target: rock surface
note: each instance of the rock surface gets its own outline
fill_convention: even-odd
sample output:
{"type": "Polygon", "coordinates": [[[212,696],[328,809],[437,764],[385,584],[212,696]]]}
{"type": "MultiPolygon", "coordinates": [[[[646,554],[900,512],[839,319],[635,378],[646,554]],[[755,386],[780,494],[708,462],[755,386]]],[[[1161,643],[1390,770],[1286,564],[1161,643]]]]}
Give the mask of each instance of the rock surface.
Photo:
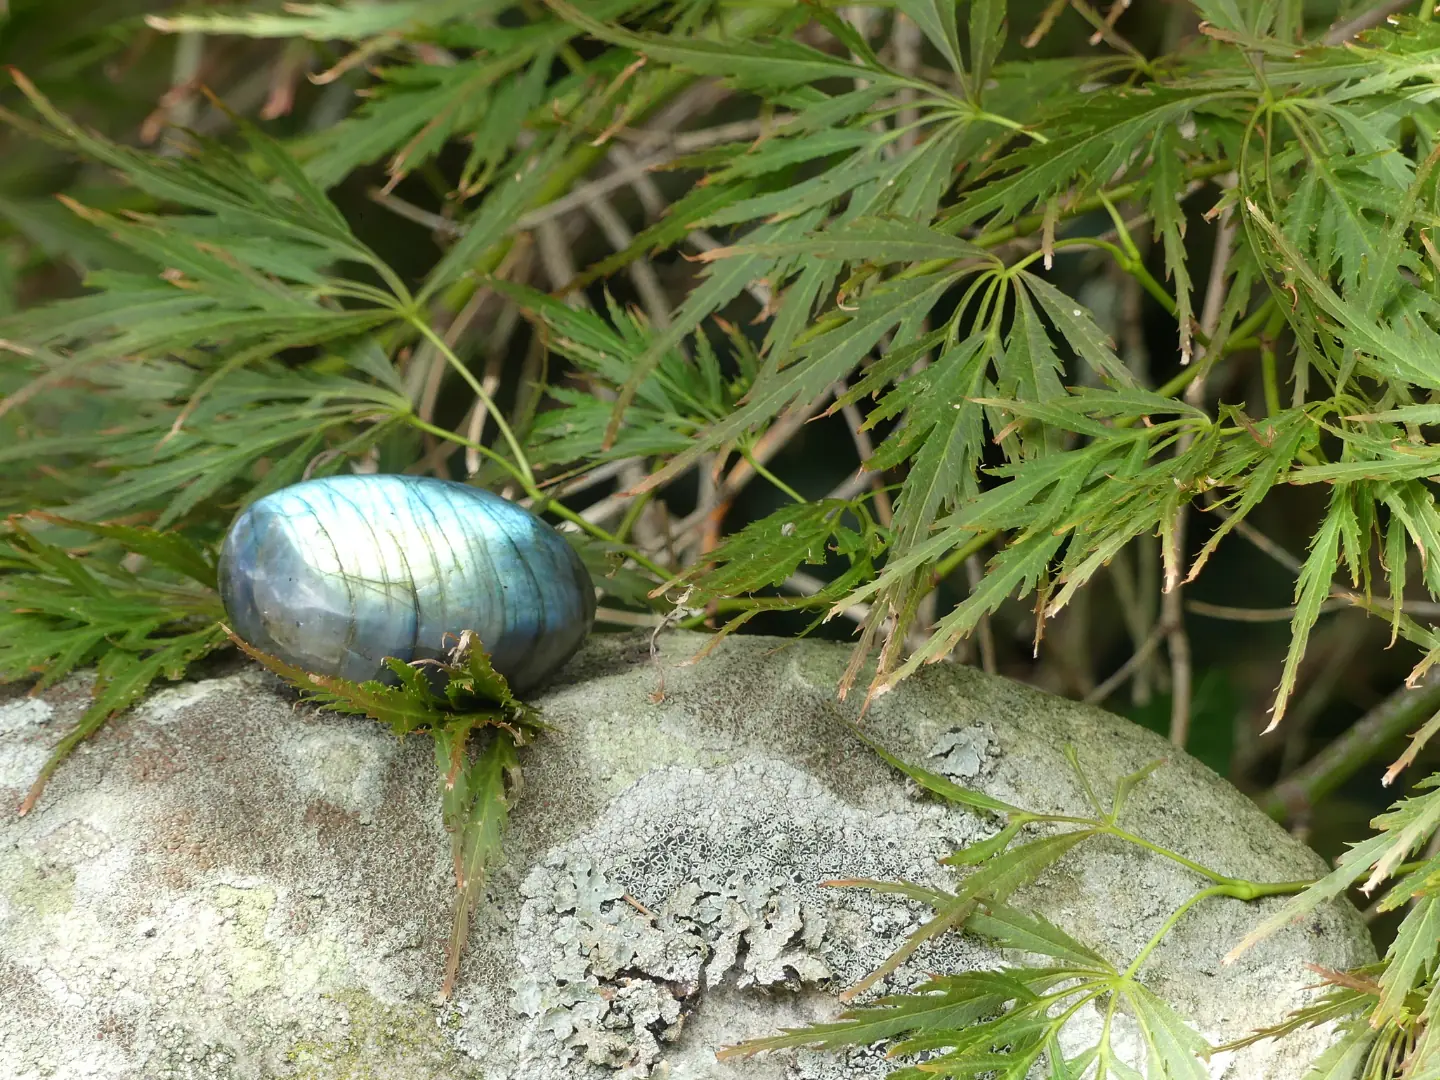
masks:
{"type": "MultiPolygon", "coordinates": [[[[926,797],[850,735],[833,691],[849,653],[847,646],[732,637],[700,665],[681,667],[701,638],[679,634],[663,638],[664,700],[644,637],[596,637],[539,701],[556,730],[524,753],[525,785],[507,836],[507,862],[491,878],[454,999],[436,1005],[453,894],[447,840],[440,822],[432,750],[423,736],[400,743],[372,722],[295,708],[290,693],[256,670],[165,689],[78,750],[29,817],[0,816],[0,1076],[161,1080],[616,1080],[869,1080],[888,1071],[878,1047],[836,1056],[806,1051],[717,1064],[715,1048],[838,1013],[833,994],[877,965],[923,917],[917,904],[819,883],[849,877],[954,882],[937,857],[994,832],[994,823],[926,797]]],[[[1164,741],[1111,715],[956,666],[934,666],[875,703],[865,725],[898,755],[1023,807],[1083,813],[1085,797],[1062,755],[1068,742],[1099,787],[1170,751],[1164,741]]],[[[1333,904],[1222,968],[1219,958],[1275,904],[1219,900],[1198,906],[1148,961],[1145,980],[1213,1041],[1236,1037],[1296,1007],[1314,978],[1305,962],[1343,969],[1374,957],[1354,910],[1333,904]]],[[[1134,793],[1124,822],[1139,834],[1232,876],[1279,881],[1322,873],[1322,864],[1198,762],[1177,754],[1134,793]]],[[[1103,840],[1078,847],[1020,898],[1123,965],[1199,883],[1193,874],[1129,846],[1103,840]]],[[[86,703],[78,680],[38,698],[0,702],[0,798],[13,807],[47,752],[86,703]]],[[[1297,1080],[1328,1034],[1316,1031],[1211,1062],[1211,1076],[1231,1080],[1297,1080]]],[[[969,969],[999,960],[988,945],[955,933],[925,949],[888,986],[912,986],[924,972],[969,969]]]]}

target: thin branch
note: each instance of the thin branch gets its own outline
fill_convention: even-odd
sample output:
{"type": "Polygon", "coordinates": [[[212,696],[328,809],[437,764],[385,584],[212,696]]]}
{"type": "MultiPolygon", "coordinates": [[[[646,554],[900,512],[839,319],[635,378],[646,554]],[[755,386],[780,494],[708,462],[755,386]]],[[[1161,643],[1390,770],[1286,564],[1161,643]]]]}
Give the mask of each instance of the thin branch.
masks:
{"type": "MultiPolygon", "coordinates": [[[[1234,531],[1245,538],[1275,561],[1293,574],[1299,574],[1304,563],[1296,556],[1247,522],[1242,520],[1234,527],[1234,531]]],[[[1223,519],[1229,519],[1229,511],[1222,507],[1217,507],[1212,510],[1223,519]]]]}
{"type": "MultiPolygon", "coordinates": [[[[570,242],[558,222],[550,220],[536,226],[537,249],[541,263],[552,286],[557,293],[566,288],[576,275],[570,242]]],[[[577,290],[568,290],[559,298],[570,307],[587,307],[583,294],[577,290]]]]}
{"type": "MultiPolygon", "coordinates": [[[[636,159],[628,147],[613,145],[609,152],[609,158],[616,168],[632,175],[633,190],[651,219],[658,219],[667,212],[669,204],[652,177],[646,172],[632,173],[636,159]]],[[[714,250],[723,246],[706,231],[697,229],[688,233],[686,241],[699,252],[714,250]]],[[[765,282],[756,281],[746,284],[746,290],[764,310],[768,308],[772,294],[765,282]]]]}
{"type": "MultiPolygon", "coordinates": [[[[977,629],[982,668],[988,674],[998,674],[997,655],[994,634],[990,615],[987,611],[979,619],[977,629]]],[[[973,554],[966,558],[964,565],[970,589],[972,593],[979,587],[984,576],[984,569],[978,554],[973,554]]]]}
{"type": "MultiPolygon", "coordinates": [[[[445,357],[435,347],[423,346],[416,362],[428,364],[428,369],[417,406],[417,412],[426,422],[434,423],[440,388],[445,376],[450,369],[445,357]]],[[[465,305],[446,329],[444,336],[445,344],[453,350],[468,327],[484,308],[495,299],[495,294],[487,288],[482,288],[473,293],[465,305]]],[[[486,386],[487,393],[493,394],[493,386],[486,386]]],[[[435,469],[438,476],[440,465],[437,461],[435,469]]],[[[472,437],[472,441],[479,442],[478,437],[472,437]]]]}
{"type": "MultiPolygon", "coordinates": [[[[578,516],[592,524],[600,524],[622,513],[636,498],[625,485],[628,473],[621,472],[622,489],[603,498],[585,508],[578,516]]],[[[560,527],[562,532],[569,528],[579,528],[573,523],[567,526],[564,522],[560,527]]],[[[636,459],[627,459],[633,468],[636,459]]]]}
{"type": "Polygon", "coordinates": [[[703,80],[691,86],[662,107],[652,116],[649,127],[644,130],[623,128],[616,133],[616,138],[631,137],[654,140],[641,144],[648,149],[659,146],[671,139],[678,143],[689,137],[703,137],[704,132],[679,132],[698,116],[709,116],[733,95],[733,91],[719,80],[703,80]]]}
{"type": "MultiPolygon", "coordinates": [[[[747,121],[708,128],[703,131],[660,137],[657,133],[649,145],[668,142],[671,147],[669,151],[638,156],[628,149],[617,144],[610,147],[608,152],[614,162],[616,149],[622,150],[629,159],[625,164],[574,189],[569,193],[517,219],[510,231],[527,231],[576,210],[584,209],[595,199],[647,177],[649,173],[668,164],[683,155],[708,146],[758,136],[777,120],[771,119],[768,125],[761,121],[747,121]]],[[[641,149],[647,148],[647,139],[639,141],[641,149]]]]}
{"type": "Polygon", "coordinates": [[[1335,696],[1336,689],[1357,653],[1371,642],[1373,635],[1367,625],[1369,614],[1363,609],[1351,607],[1348,614],[1341,614],[1312,635],[1304,669],[1303,690],[1287,713],[1279,773],[1282,777],[1292,772],[1302,763],[1315,720],[1335,696]]]}
{"type": "MultiPolygon", "coordinates": [[[[143,121],[138,134],[141,142],[148,145],[155,142],[168,128],[175,129],[157,151],[161,157],[178,157],[183,155],[189,142],[182,133],[193,130],[198,106],[196,90],[204,76],[206,35],[192,30],[177,35],[170,88],[161,97],[156,107],[143,121]]],[[[212,79],[217,73],[212,69],[208,74],[212,79]]]]}
{"type": "Polygon", "coordinates": [[[1440,677],[1432,677],[1419,687],[1398,689],[1328,745],[1306,764],[1255,800],[1262,809],[1275,819],[1301,817],[1396,740],[1416,728],[1440,709],[1440,677]]]}
{"type": "Polygon", "coordinates": [[[672,128],[664,128],[658,124],[642,129],[628,129],[617,134],[617,138],[633,144],[638,151],[658,151],[661,146],[672,153],[667,160],[716,145],[761,137],[792,121],[797,114],[777,113],[766,117],[712,125],[698,130],[678,132],[672,128]]]}
{"type": "MultiPolygon", "coordinates": [[[[1173,557],[1177,565],[1171,568],[1176,575],[1171,585],[1162,596],[1160,622],[1167,627],[1167,648],[1170,655],[1172,708],[1169,736],[1174,744],[1183,748],[1187,744],[1190,729],[1193,670],[1190,645],[1184,624],[1183,589],[1187,525],[1189,503],[1182,503],[1178,509],[1174,526],[1173,557]]],[[[1233,215],[1227,210],[1222,216],[1217,229],[1209,279],[1202,313],[1199,340],[1203,342],[1214,336],[1223,311],[1226,278],[1235,240],[1236,227],[1233,215]]],[[[1184,396],[1186,402],[1198,408],[1204,404],[1207,369],[1218,357],[1210,357],[1202,344],[1192,362],[1201,366],[1199,373],[1186,389],[1184,396]]],[[[1177,440],[1176,457],[1184,456],[1194,438],[1188,431],[1177,440]]]]}
{"type": "MultiPolygon", "coordinates": [[[[634,464],[643,460],[638,458],[625,458],[601,464],[557,485],[546,489],[545,494],[546,498],[566,498],[574,494],[583,492],[598,484],[614,479],[634,464]]],[[[530,507],[536,502],[528,497],[520,501],[519,505],[530,507]]]]}
{"type": "Polygon", "coordinates": [[[442,237],[453,238],[463,234],[465,226],[452,219],[425,209],[378,187],[373,186],[366,189],[366,196],[378,205],[404,219],[421,226],[442,237]]]}
{"type": "Polygon", "coordinates": [[[1169,635],[1169,627],[1163,618],[1156,622],[1149,635],[1120,668],[1097,686],[1083,699],[1086,704],[1098,704],[1104,701],[1136,671],[1169,635]]]}
{"type": "MultiPolygon", "coordinates": [[[[842,408],[842,415],[855,445],[861,469],[854,479],[872,490],[876,516],[882,525],[889,527],[892,515],[892,507],[880,473],[864,471],[864,465],[874,454],[873,442],[868,431],[864,429],[864,418],[854,402],[847,402],[842,408]]],[[[841,384],[835,388],[837,394],[843,393],[845,387],[841,384]]]]}
{"type": "MultiPolygon", "coordinates": [[[[492,400],[499,385],[501,372],[506,356],[506,346],[520,320],[519,306],[512,304],[503,307],[486,345],[488,358],[481,384],[489,398],[477,397],[472,406],[466,427],[469,443],[478,445],[481,441],[489,411],[488,400],[492,400]]],[[[480,454],[468,446],[465,451],[466,476],[474,476],[481,467],[480,454]]]]}
{"type": "MultiPolygon", "coordinates": [[[[1286,621],[1294,617],[1295,607],[1256,609],[1223,606],[1197,601],[1187,601],[1186,609],[1194,613],[1231,621],[1258,623],[1286,621]]],[[[1362,594],[1348,589],[1336,588],[1332,590],[1332,599],[1326,601],[1319,609],[1321,615],[1360,607],[1368,611],[1372,608],[1388,608],[1394,602],[1386,597],[1367,602],[1362,594]]],[[[1424,618],[1440,618],[1440,603],[1425,601],[1404,601],[1400,604],[1402,612],[1424,618]]]]}
{"type": "Polygon", "coordinates": [[[827,499],[852,500],[868,489],[874,489],[873,475],[861,470],[839,484],[823,497],[827,499]]]}
{"type": "Polygon", "coordinates": [[[608,149],[607,160],[616,171],[626,171],[632,178],[632,189],[648,216],[653,220],[658,219],[666,213],[669,203],[648,171],[634,169],[639,160],[630,148],[619,144],[614,144],[608,149]]]}
{"type": "MultiPolygon", "coordinates": [[[[670,326],[670,302],[650,261],[644,257],[630,262],[626,268],[643,306],[653,326],[659,331],[670,326]]],[[[616,251],[623,251],[634,241],[634,235],[613,205],[601,195],[586,203],[586,210],[616,251]]]]}
{"type": "MultiPolygon", "coordinates": [[[[1257,609],[1226,606],[1197,601],[1186,601],[1185,609],[1196,614],[1229,621],[1252,623],[1264,623],[1288,621],[1294,616],[1296,608],[1290,607],[1257,609]]],[[[1345,601],[1327,601],[1319,610],[1323,614],[1354,606],[1345,601]]]]}
{"type": "MultiPolygon", "coordinates": [[[[1300,574],[1303,564],[1299,558],[1246,521],[1242,521],[1234,526],[1234,531],[1244,537],[1292,574],[1300,574]]],[[[1372,611],[1394,605],[1393,597],[1374,600],[1362,593],[1344,586],[1332,585],[1331,599],[1322,606],[1321,613],[1338,610],[1345,606],[1358,606],[1372,611]]],[[[1224,618],[1235,618],[1239,621],[1277,621],[1293,617],[1294,608],[1272,609],[1234,609],[1204,604],[1212,611],[1201,611],[1201,604],[1192,608],[1198,612],[1224,618]],[[1247,610],[1275,617],[1241,616],[1233,613],[1247,610]]],[[[1432,618],[1440,618],[1440,603],[1401,599],[1401,609],[1408,614],[1432,618]]],[[[1229,511],[1219,506],[1210,509],[1224,520],[1229,518],[1229,511]]]]}
{"type": "Polygon", "coordinates": [[[1385,0],[1387,1],[1350,19],[1332,26],[1323,36],[1321,40],[1323,44],[1331,46],[1340,45],[1361,33],[1381,24],[1391,15],[1395,14],[1413,5],[1414,0],[1385,0]]]}
{"type": "MultiPolygon", "coordinates": [[[[919,26],[910,19],[897,13],[891,36],[891,43],[896,71],[913,76],[919,68],[924,39],[919,26]]],[[[917,93],[912,87],[899,90],[898,96],[908,104],[896,116],[896,125],[903,129],[895,148],[897,155],[909,152],[917,145],[919,113],[913,105],[917,93]]]]}
{"type": "MultiPolygon", "coordinates": [[[[803,408],[793,408],[783,415],[757,441],[751,451],[753,461],[763,466],[784,447],[799,429],[815,415],[830,397],[829,389],[803,408]]],[[[731,469],[719,486],[716,505],[728,505],[757,474],[750,460],[743,457],[731,469]]],[[[709,514],[703,506],[678,523],[676,531],[677,538],[683,537],[703,524],[709,514]]]]}
{"type": "MultiPolygon", "coordinates": [[[[1119,552],[1111,565],[1111,579],[1132,647],[1137,648],[1148,638],[1158,617],[1160,582],[1158,567],[1158,546],[1153,535],[1141,535],[1119,552]]],[[[1138,279],[1126,273],[1119,264],[1112,261],[1107,264],[1109,273],[1118,277],[1121,301],[1119,337],[1123,362],[1142,386],[1151,387],[1151,355],[1144,331],[1144,290],[1138,279]]],[[[1131,683],[1131,703],[1137,705],[1147,705],[1152,698],[1156,667],[1153,657],[1136,668],[1131,683]]],[[[1126,221],[1127,234],[1135,228],[1126,221]]]]}
{"type": "MultiPolygon", "coordinates": [[[[1129,55],[1142,65],[1147,64],[1143,53],[1114,29],[1113,21],[1104,17],[1084,0],[1071,0],[1071,6],[1096,29],[1089,39],[1089,45],[1094,46],[1099,45],[1102,41],[1119,51],[1129,55]]],[[[1119,12],[1112,8],[1112,13],[1118,17],[1119,12]]]]}
{"type": "MultiPolygon", "coordinates": [[[[445,463],[464,445],[467,475],[473,475],[480,468],[480,453],[474,447],[480,444],[484,418],[488,414],[487,397],[478,394],[465,423],[469,445],[451,440],[438,440],[409,472],[422,475],[432,472],[439,476],[445,463]]],[[[418,347],[407,371],[407,391],[418,400],[417,410],[428,423],[434,410],[447,365],[445,359],[431,343],[424,341],[418,347]],[[416,377],[423,378],[418,390],[414,388],[416,377]]],[[[475,291],[447,327],[443,340],[448,347],[455,348],[473,323],[488,308],[497,295],[487,287],[475,291]]],[[[513,304],[503,307],[485,344],[485,351],[491,358],[503,358],[510,337],[518,321],[518,310],[513,304]]],[[[514,245],[496,270],[496,277],[506,279],[526,276],[534,256],[533,245],[527,241],[514,245]]],[[[487,364],[487,372],[480,385],[485,395],[493,395],[496,384],[490,377],[491,366],[487,364]]]]}
{"type": "MultiPolygon", "coordinates": [[[[1140,544],[1152,538],[1142,536],[1130,545],[1118,552],[1108,567],[1108,575],[1132,649],[1138,649],[1151,635],[1155,618],[1154,603],[1147,604],[1148,596],[1141,592],[1142,587],[1154,584],[1140,574],[1131,550],[1138,556],[1140,544]]],[[[1135,679],[1132,690],[1132,702],[1141,705],[1150,699],[1150,665],[1141,665],[1135,671],[1135,679]]]]}
{"type": "MultiPolygon", "coordinates": [[[[629,503],[633,500],[633,496],[623,493],[616,493],[605,497],[590,505],[580,512],[580,516],[592,524],[602,524],[621,513],[629,503]]],[[[578,530],[579,525],[573,527],[578,530]]]]}
{"type": "Polygon", "coordinates": [[[629,166],[605,174],[574,189],[568,194],[552,201],[540,208],[517,219],[510,230],[516,232],[534,229],[576,210],[581,210],[594,200],[633,183],[653,168],[669,159],[663,155],[634,160],[629,166]]]}
{"type": "Polygon", "coordinates": [[[634,612],[602,606],[596,608],[595,620],[603,624],[648,628],[664,625],[667,617],[664,613],[654,613],[634,612]]]}

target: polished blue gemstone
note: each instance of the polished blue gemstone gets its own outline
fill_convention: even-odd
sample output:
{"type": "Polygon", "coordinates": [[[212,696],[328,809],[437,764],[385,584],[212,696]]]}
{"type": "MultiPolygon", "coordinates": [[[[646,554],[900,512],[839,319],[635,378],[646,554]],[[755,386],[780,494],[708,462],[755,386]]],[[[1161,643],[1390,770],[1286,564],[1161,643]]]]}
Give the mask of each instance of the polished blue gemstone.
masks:
{"type": "Polygon", "coordinates": [[[239,514],[224,541],[219,562],[219,590],[233,630],[250,645],[315,673],[364,680],[383,676],[382,657],[393,656],[406,661],[443,657],[460,632],[473,629],[499,672],[519,691],[536,684],[572,656],[590,629],[596,608],[593,584],[577,553],[556,531],[529,512],[489,492],[454,482],[400,475],[340,475],[301,482],[261,498],[239,514]]]}

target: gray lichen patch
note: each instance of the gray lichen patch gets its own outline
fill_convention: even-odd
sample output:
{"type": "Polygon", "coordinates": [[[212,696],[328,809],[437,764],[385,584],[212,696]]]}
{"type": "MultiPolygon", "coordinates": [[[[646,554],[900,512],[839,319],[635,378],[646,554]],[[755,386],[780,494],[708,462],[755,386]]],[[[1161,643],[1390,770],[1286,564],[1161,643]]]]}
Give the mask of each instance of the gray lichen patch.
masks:
{"type": "Polygon", "coordinates": [[[0,734],[9,735],[44,725],[53,715],[54,709],[48,702],[39,698],[21,698],[16,700],[0,703],[0,734]]]}
{"type": "MultiPolygon", "coordinates": [[[[911,806],[904,812],[878,812],[850,805],[814,777],[778,760],[753,757],[713,770],[674,767],[656,771],[620,794],[589,828],[548,852],[524,877],[514,941],[517,967],[509,1006],[522,1018],[509,1042],[482,1052],[500,1068],[499,1076],[537,1079],[673,1076],[670,1046],[684,1043],[685,1026],[697,1011],[723,1012],[725,1000],[747,995],[772,1000],[815,988],[840,990],[878,965],[922,919],[922,908],[860,889],[828,887],[826,882],[847,877],[946,884],[938,858],[953,849],[955,821],[939,806],[911,806]]],[[[966,971],[999,958],[972,940],[952,935],[925,953],[926,968],[966,971]]]]}
{"type": "Polygon", "coordinates": [[[972,724],[943,730],[927,750],[923,766],[963,785],[971,784],[987,773],[993,748],[993,731],[986,724],[972,724]]]}
{"type": "MultiPolygon", "coordinates": [[[[406,1028],[419,1012],[435,1023],[425,999],[438,978],[441,947],[448,897],[430,753],[416,745],[411,778],[396,778],[388,766],[404,753],[393,737],[370,722],[318,720],[262,676],[249,674],[169,689],[105,730],[59,773],[34,813],[0,822],[0,1076],[13,1080],[91,1076],[118,1080],[254,1080],[260,1077],[413,1077],[403,1055],[387,1073],[315,1065],[306,1073],[285,1055],[302,1042],[363,1064],[374,1039],[355,1040],[347,1010],[336,995],[358,995],[382,1009],[398,1006],[406,1028]],[[302,793],[293,776],[316,756],[289,749],[317,730],[343,747],[360,743],[361,770],[339,769],[340,784],[302,793]],[[323,799],[358,786],[362,806],[384,806],[383,831],[323,799]]],[[[83,696],[56,704],[49,723],[12,724],[0,737],[0,767],[44,754],[85,705],[83,696]]],[[[447,1065],[433,1076],[476,1075],[447,1065]]],[[[450,1039],[438,1034],[451,1059],[462,1060],[450,1039]]]]}

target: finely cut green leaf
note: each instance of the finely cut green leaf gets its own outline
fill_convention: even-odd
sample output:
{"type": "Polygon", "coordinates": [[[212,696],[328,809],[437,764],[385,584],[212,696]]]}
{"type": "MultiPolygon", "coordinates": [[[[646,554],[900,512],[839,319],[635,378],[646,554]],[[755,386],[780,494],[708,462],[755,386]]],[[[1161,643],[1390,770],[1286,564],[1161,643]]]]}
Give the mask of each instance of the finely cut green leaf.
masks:
{"type": "Polygon", "coordinates": [[[1190,361],[1194,314],[1191,301],[1192,288],[1185,242],[1185,219],[1179,203],[1186,193],[1183,168],[1181,138],[1175,127],[1168,126],[1158,132],[1152,145],[1154,165],[1150,175],[1150,202],[1155,237],[1161,241],[1164,251],[1166,272],[1174,283],[1176,308],[1175,317],[1179,327],[1179,346],[1182,364],[1190,361]]]}
{"type": "Polygon", "coordinates": [[[895,263],[938,259],[995,261],[993,256],[973,244],[911,221],[882,217],[862,217],[837,228],[829,229],[818,235],[795,241],[758,244],[745,244],[709,254],[708,260],[720,255],[769,254],[814,254],[824,258],[856,262],[895,263]]]}
{"type": "Polygon", "coordinates": [[[1267,731],[1274,729],[1282,720],[1298,674],[1299,663],[1304,654],[1309,634],[1319,616],[1322,607],[1329,598],[1338,557],[1342,518],[1348,510],[1350,491],[1345,485],[1336,485],[1326,517],[1312,542],[1310,551],[1297,581],[1295,613],[1291,621],[1291,640],[1267,731]]]}
{"type": "Polygon", "coordinates": [[[943,864],[954,866],[971,866],[980,865],[1009,846],[1024,827],[1025,821],[1011,821],[992,837],[969,845],[955,852],[941,860],[943,864]]]}
{"type": "Polygon", "coordinates": [[[1113,974],[1113,969],[1100,955],[1039,915],[996,902],[987,902],[966,921],[966,929],[988,939],[1005,948],[1048,957],[1074,968],[1091,968],[1113,974]]]}
{"type": "MultiPolygon", "coordinates": [[[[971,0],[970,8],[969,31],[971,50],[971,74],[975,88],[983,89],[988,81],[993,66],[1004,45],[1006,32],[1007,0],[971,0]]],[[[949,5],[953,12],[954,5],[949,5]]]]}
{"type": "Polygon", "coordinates": [[[750,1040],[738,1046],[722,1048],[716,1055],[721,1060],[748,1056],[762,1052],[801,1047],[838,1047],[871,1044],[921,1029],[959,1029],[973,1023],[1003,1005],[1012,991],[1008,985],[977,975],[932,980],[913,995],[882,998],[873,1006],[848,1010],[838,1022],[788,1030],[782,1035],[750,1040]]]}
{"type": "Polygon", "coordinates": [[[1406,1006],[1406,998],[1421,980],[1433,972],[1440,943],[1440,897],[1429,894],[1418,897],[1404,919],[1396,936],[1386,954],[1386,968],[1379,981],[1382,993],[1371,1014],[1371,1025],[1378,1027],[1389,1021],[1399,1018],[1406,1006]]]}
{"type": "Polygon", "coordinates": [[[389,686],[377,681],[355,682],[335,676],[314,674],[249,645],[227,629],[231,642],[252,658],[299,690],[305,700],[320,709],[351,715],[365,715],[389,725],[398,736],[445,723],[446,715],[424,681],[401,676],[397,668],[409,666],[390,657],[387,666],[402,682],[397,686],[389,686]]]}
{"type": "Polygon", "coordinates": [[[352,0],[340,4],[298,3],[289,5],[285,14],[241,11],[231,14],[220,12],[188,13],[171,16],[147,16],[146,23],[154,29],[167,33],[233,34],[254,37],[302,37],[316,41],[339,40],[357,41],[383,34],[413,33],[463,13],[477,15],[502,8],[504,4],[491,0],[352,0]]]}
{"type": "Polygon", "coordinates": [[[210,589],[216,588],[216,567],[213,554],[177,532],[111,524],[79,521],[37,511],[32,516],[63,527],[78,530],[116,541],[127,550],[177,572],[210,589]]]}
{"type": "Polygon", "coordinates": [[[756,424],[770,420],[788,406],[809,404],[857,365],[893,327],[911,317],[923,317],[958,278],[953,274],[937,274],[885,283],[863,299],[854,315],[841,325],[810,339],[798,360],[753,388],[747,402],[727,417],[709,428],[694,444],[645,481],[641,488],[651,489],[690,467],[701,454],[738,436],[756,424]]]}
{"type": "Polygon", "coordinates": [[[1091,829],[1078,829],[1044,837],[1016,847],[993,857],[986,865],[967,876],[954,895],[932,918],[910,934],[885,962],[840,995],[842,1001],[850,1000],[896,970],[925,942],[962,924],[972,915],[980,903],[1005,901],[1016,891],[1030,883],[1078,844],[1095,835],[1091,829]]]}
{"type": "Polygon", "coordinates": [[[472,763],[465,745],[471,730],[469,724],[455,724],[435,729],[436,757],[442,779],[444,818],[447,830],[451,833],[457,886],[456,904],[441,996],[449,996],[455,985],[474,909],[480,897],[489,871],[501,856],[501,842],[510,807],[509,783],[518,767],[514,744],[506,732],[493,732],[472,763]]]}
{"type": "Polygon", "coordinates": [[[1049,283],[1027,271],[1020,275],[1031,294],[1075,352],[1096,372],[1126,388],[1134,387],[1134,378],[1113,350],[1112,344],[1085,309],[1049,283]]]}
{"type": "Polygon", "coordinates": [[[1125,995],[1147,1043],[1150,1074],[1173,1080],[1210,1080],[1211,1073],[1201,1059],[1209,1052],[1210,1044],[1183,1020],[1161,999],[1139,983],[1131,982],[1125,995]]]}
{"type": "MultiPolygon", "coordinates": [[[[1365,1023],[1352,1026],[1315,1061],[1305,1075],[1303,1080],[1354,1080],[1369,1057],[1377,1033],[1365,1023]]],[[[1428,1076],[1416,1075],[1413,1080],[1432,1080],[1438,1074],[1431,1072],[1428,1076]]]]}
{"type": "MultiPolygon", "coordinates": [[[[896,0],[896,7],[915,23],[950,65],[953,71],[963,80],[966,74],[962,60],[956,16],[957,3],[953,0],[896,0]]],[[[977,80],[984,77],[977,75],[977,80]]]]}
{"type": "Polygon", "coordinates": [[[666,589],[696,577],[699,596],[724,596],[754,592],[766,587],[782,585],[802,564],[820,564],[827,560],[830,541],[842,527],[843,516],[852,504],[842,500],[819,500],[812,503],[794,504],[752,523],[730,537],[709,556],[717,567],[701,575],[698,570],[667,584],[666,589]]]}

